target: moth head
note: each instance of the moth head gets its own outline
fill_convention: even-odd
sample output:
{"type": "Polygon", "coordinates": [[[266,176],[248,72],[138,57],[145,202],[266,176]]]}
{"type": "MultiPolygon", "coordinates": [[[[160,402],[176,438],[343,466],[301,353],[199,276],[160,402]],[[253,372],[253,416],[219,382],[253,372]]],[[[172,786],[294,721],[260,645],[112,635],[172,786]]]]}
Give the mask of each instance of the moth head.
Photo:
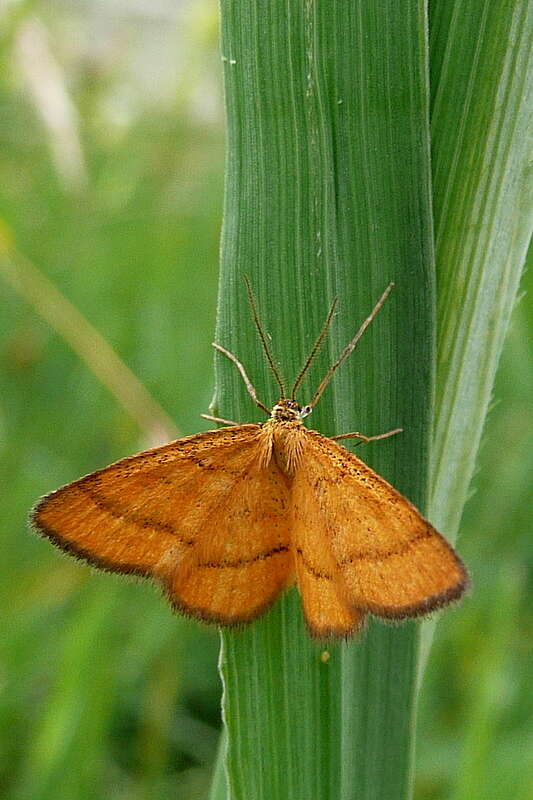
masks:
{"type": "Polygon", "coordinates": [[[295,399],[281,398],[273,408],[271,414],[271,418],[277,421],[289,421],[300,420],[309,414],[312,410],[310,406],[301,406],[295,399]]]}

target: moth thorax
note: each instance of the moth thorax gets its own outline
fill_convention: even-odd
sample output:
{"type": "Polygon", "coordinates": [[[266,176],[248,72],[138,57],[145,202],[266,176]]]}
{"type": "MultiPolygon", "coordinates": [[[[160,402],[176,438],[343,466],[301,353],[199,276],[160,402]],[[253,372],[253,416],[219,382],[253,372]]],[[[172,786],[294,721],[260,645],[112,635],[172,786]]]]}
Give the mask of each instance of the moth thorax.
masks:
{"type": "Polygon", "coordinates": [[[304,426],[297,420],[294,419],[289,421],[275,421],[272,427],[272,454],[278,466],[285,475],[292,477],[302,462],[304,454],[306,434],[307,432],[304,426]]]}

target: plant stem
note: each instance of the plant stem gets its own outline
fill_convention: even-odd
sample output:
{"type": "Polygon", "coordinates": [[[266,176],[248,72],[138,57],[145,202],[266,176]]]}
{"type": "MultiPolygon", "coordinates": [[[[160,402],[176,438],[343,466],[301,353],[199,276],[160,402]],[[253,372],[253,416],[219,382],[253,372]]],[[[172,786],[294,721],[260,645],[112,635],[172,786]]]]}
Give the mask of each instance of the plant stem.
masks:
{"type": "MultiPolygon", "coordinates": [[[[339,312],[327,343],[300,391],[305,402],[392,279],[397,287],[349,361],[339,371],[313,415],[313,426],[327,435],[357,429],[371,436],[401,425],[405,433],[357,452],[419,506],[425,507],[433,388],[434,346],[433,262],[429,186],[429,144],[425,18],[418,2],[376,4],[372,1],[319,3],[294,0],[240,3],[222,0],[222,43],[228,124],[226,190],[217,341],[241,358],[263,402],[270,406],[278,399],[250,319],[243,276],[248,273],[283,373],[289,380],[297,374],[321,327],[333,296],[339,295],[339,312]]],[[[401,800],[410,794],[416,687],[418,636],[414,623],[396,629],[375,622],[360,640],[327,645],[329,659],[320,657],[326,646],[311,642],[303,624],[298,596],[293,589],[262,619],[241,632],[222,633],[221,672],[224,684],[224,715],[228,736],[227,766],[232,800],[359,799],[401,800]]],[[[217,387],[212,413],[245,422],[263,418],[248,397],[235,367],[216,355],[217,387]]]]}

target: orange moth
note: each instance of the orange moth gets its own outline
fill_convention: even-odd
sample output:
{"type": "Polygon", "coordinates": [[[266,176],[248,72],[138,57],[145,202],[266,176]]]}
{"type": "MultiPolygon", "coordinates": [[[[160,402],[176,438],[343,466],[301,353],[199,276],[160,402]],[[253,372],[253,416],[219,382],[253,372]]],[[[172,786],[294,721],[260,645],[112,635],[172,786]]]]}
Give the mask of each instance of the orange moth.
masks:
{"type": "Polygon", "coordinates": [[[228,626],[240,626],[261,616],[285,589],[296,582],[309,632],[315,638],[348,637],[361,629],[368,613],[390,621],[422,616],[459,598],[468,586],[468,573],[454,550],[406,498],[337,441],[347,437],[366,442],[391,436],[401,429],[370,437],[357,432],[329,438],[305,427],[303,421],[317,403],[336,370],[351,353],[392,290],[390,284],[364,322],[322,380],[310,402],[302,406],[295,400],[297,391],[330,326],[335,304],[288,397],[260,323],[251,289],[247,281],[253,315],[269,362],[282,395],[271,411],[259,399],[239,359],[220,345],[213,346],[236,365],[252,398],[269,417],[263,424],[239,424],[213,417],[227,427],[183,438],[119,461],[42,497],[32,512],[32,526],[62,549],[101,569],[153,578],[161,584],[174,609],[202,620],[228,626]]]}

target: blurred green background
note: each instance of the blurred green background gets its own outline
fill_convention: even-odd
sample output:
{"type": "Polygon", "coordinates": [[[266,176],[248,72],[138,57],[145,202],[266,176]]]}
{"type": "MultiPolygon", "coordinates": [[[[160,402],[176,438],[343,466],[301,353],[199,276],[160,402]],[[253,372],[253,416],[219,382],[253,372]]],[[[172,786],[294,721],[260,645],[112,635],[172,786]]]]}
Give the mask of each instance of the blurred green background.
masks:
{"type": "MultiPolygon", "coordinates": [[[[206,0],[109,1],[103,4],[11,2],[0,8],[0,235],[44,273],[109,342],[185,434],[207,427],[198,414],[207,410],[213,387],[211,343],[215,319],[218,245],[222,203],[224,134],[216,3],[206,0]]],[[[142,430],[49,324],[7,283],[0,268],[0,473],[2,550],[0,600],[4,611],[0,640],[0,796],[11,799],[76,800],[83,798],[207,798],[220,729],[217,633],[172,615],[151,586],[97,573],[63,556],[27,531],[27,511],[41,494],[154,442],[151,429],[142,430]]],[[[532,696],[526,671],[531,647],[531,499],[528,495],[533,458],[527,439],[532,427],[531,306],[523,300],[517,307],[503,357],[471,499],[465,513],[458,547],[473,572],[474,587],[469,597],[439,622],[421,697],[415,800],[529,798],[533,763],[532,696]]]]}

